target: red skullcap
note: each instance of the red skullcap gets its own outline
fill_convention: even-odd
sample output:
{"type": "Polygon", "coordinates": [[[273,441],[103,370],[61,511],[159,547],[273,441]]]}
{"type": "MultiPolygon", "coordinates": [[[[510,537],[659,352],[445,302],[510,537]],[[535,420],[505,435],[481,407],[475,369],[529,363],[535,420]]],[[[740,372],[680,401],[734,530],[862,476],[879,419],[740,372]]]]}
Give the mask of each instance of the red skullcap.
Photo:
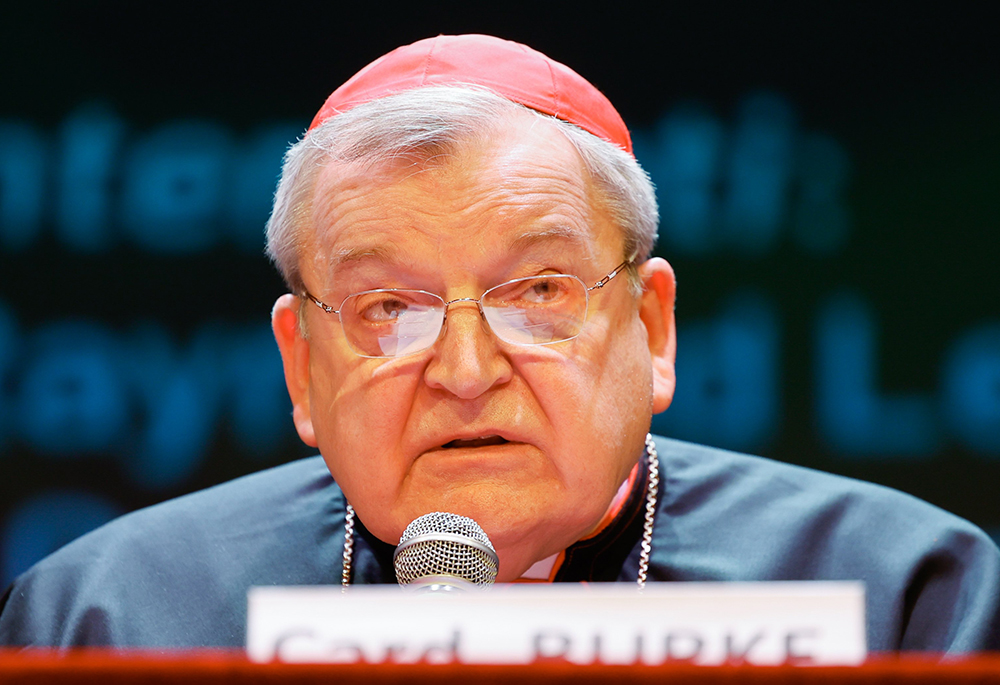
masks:
{"type": "Polygon", "coordinates": [[[623,120],[608,99],[590,83],[570,68],[525,45],[485,35],[470,34],[455,36],[437,36],[395,49],[366,66],[331,94],[310,125],[310,131],[330,117],[372,100],[425,85],[466,83],[486,87],[512,101],[573,124],[632,153],[631,139],[623,120]]]}

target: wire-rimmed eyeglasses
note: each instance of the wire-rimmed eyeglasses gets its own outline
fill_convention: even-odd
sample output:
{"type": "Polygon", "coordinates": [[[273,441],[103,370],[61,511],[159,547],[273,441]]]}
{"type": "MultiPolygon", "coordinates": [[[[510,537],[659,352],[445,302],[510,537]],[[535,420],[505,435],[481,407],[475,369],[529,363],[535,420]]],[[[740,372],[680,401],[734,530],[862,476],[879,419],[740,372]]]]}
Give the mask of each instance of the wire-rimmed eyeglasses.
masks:
{"type": "Polygon", "coordinates": [[[305,291],[301,295],[327,313],[338,315],[347,341],[354,352],[362,357],[375,358],[403,357],[421,352],[433,346],[441,335],[449,306],[461,302],[475,303],[494,334],[502,341],[520,345],[542,345],[567,341],[579,335],[587,318],[590,291],[602,288],[633,262],[628,259],[589,288],[576,276],[565,274],[548,274],[515,279],[490,288],[479,298],[459,298],[449,301],[428,291],[405,289],[376,289],[350,294],[336,309],[305,291]]]}

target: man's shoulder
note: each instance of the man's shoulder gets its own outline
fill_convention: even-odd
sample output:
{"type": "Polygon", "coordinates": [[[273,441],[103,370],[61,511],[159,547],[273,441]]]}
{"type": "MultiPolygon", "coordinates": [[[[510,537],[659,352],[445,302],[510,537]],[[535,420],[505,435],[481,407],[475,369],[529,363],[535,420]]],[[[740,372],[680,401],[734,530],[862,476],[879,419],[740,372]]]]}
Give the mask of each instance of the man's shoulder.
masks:
{"type": "Polygon", "coordinates": [[[228,521],[235,522],[265,515],[270,516],[290,510],[297,512],[304,508],[319,506],[330,501],[330,496],[339,497],[340,493],[321,456],[314,456],[290,462],[246,475],[136,511],[119,519],[121,523],[134,523],[143,527],[172,520],[178,516],[185,516],[208,525],[224,524],[228,521]]]}
{"type": "Polygon", "coordinates": [[[997,622],[1000,616],[1000,551],[988,536],[970,522],[912,496],[887,487],[762,458],[657,437],[661,463],[661,498],[654,531],[652,573],[657,580],[861,580],[866,586],[870,649],[922,649],[965,651],[1000,647],[997,622]]]}
{"type": "Polygon", "coordinates": [[[912,495],[881,485],[766,458],[656,436],[661,459],[661,480],[665,481],[664,504],[671,507],[690,508],[705,506],[712,508],[727,509],[739,505],[747,514],[756,510],[813,511],[837,512],[841,516],[857,515],[863,518],[868,528],[872,521],[871,516],[878,514],[889,516],[882,524],[904,519],[907,525],[934,524],[982,532],[966,520],[912,495]]]}
{"type": "Polygon", "coordinates": [[[183,536],[189,540],[197,535],[221,538],[236,536],[256,521],[265,522],[270,526],[298,522],[309,510],[324,506],[340,493],[319,456],[299,460],[250,474],[198,491],[159,503],[122,516],[71,543],[48,558],[58,561],[61,556],[75,553],[77,548],[96,545],[104,547],[145,539],[160,545],[174,537],[183,536]]]}
{"type": "Polygon", "coordinates": [[[43,560],[15,581],[0,618],[0,644],[101,644],[163,646],[241,645],[246,590],[254,585],[330,583],[335,581],[345,501],[320,457],[315,457],[272,468],[128,514],[74,541],[43,560]]]}

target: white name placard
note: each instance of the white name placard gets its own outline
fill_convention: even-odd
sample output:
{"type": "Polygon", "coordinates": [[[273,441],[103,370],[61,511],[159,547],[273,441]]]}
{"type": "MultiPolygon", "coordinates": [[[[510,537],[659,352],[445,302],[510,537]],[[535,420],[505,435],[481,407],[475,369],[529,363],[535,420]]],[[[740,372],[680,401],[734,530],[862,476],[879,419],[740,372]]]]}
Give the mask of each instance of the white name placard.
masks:
{"type": "Polygon", "coordinates": [[[296,662],[447,662],[509,664],[556,658],[576,663],[657,664],[677,659],[703,665],[723,663],[845,665],[861,663],[866,656],[864,587],[859,582],[774,582],[766,583],[654,583],[641,592],[632,584],[515,584],[459,594],[419,594],[394,586],[353,586],[343,593],[339,587],[255,587],[249,591],[247,650],[250,660],[296,662]]]}

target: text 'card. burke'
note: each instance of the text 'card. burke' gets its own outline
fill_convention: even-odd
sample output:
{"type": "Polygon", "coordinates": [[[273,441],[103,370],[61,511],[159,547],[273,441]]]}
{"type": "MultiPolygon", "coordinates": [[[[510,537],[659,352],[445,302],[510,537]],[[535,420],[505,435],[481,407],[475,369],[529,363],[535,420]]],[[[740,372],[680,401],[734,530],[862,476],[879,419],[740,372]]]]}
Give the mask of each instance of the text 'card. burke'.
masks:
{"type": "Polygon", "coordinates": [[[419,593],[393,586],[317,587],[256,587],[249,592],[247,651],[253,661],[316,662],[478,663],[507,664],[553,659],[578,663],[657,664],[669,661],[687,661],[699,664],[723,663],[845,665],[861,663],[866,656],[864,588],[859,582],[776,582],[768,583],[650,583],[643,591],[626,584],[504,585],[477,592],[419,593]]]}

